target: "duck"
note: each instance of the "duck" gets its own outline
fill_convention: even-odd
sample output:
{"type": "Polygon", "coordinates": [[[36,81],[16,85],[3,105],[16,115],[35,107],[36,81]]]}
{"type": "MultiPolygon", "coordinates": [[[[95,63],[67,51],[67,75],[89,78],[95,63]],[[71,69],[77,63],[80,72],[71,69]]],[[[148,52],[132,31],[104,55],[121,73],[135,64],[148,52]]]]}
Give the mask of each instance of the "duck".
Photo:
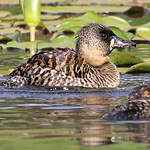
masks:
{"type": "Polygon", "coordinates": [[[78,32],[77,37],[75,49],[65,48],[57,48],[53,49],[53,48],[47,50],[41,51],[35,54],[30,58],[28,59],[27,63],[22,64],[17,67],[9,74],[10,78],[2,83],[2,86],[10,88],[16,88],[28,85],[40,86],[47,87],[54,86],[65,87],[63,86],[72,87],[99,88],[114,88],[119,86],[120,82],[120,73],[115,65],[111,62],[109,58],[109,54],[111,53],[114,48],[123,48],[137,45],[132,41],[124,40],[115,35],[110,29],[101,24],[92,23],[85,26],[78,32]]]}
{"type": "Polygon", "coordinates": [[[129,94],[127,103],[124,103],[116,106],[109,114],[105,114],[103,117],[104,119],[115,120],[136,120],[149,119],[150,117],[150,82],[145,82],[139,86],[135,87],[131,93],[129,94]]]}

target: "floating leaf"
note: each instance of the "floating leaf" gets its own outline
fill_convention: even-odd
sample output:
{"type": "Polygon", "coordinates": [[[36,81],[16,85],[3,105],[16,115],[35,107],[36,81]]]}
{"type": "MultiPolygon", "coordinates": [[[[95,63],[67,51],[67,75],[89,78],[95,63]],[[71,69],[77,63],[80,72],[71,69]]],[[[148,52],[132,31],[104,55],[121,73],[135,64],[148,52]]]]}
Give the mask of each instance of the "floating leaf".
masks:
{"type": "Polygon", "coordinates": [[[20,28],[14,27],[16,28],[9,28],[11,27],[7,28],[0,29],[0,33],[5,36],[9,34],[13,34],[15,31],[19,29],[20,28]]]}
{"type": "Polygon", "coordinates": [[[76,17],[76,19],[81,20],[88,23],[100,23],[102,21],[102,17],[98,14],[94,12],[88,12],[83,15],[78,17],[76,17]]]}
{"type": "Polygon", "coordinates": [[[73,17],[66,19],[63,20],[63,23],[59,23],[56,25],[55,23],[55,26],[47,24],[46,25],[47,29],[50,31],[56,31],[60,32],[67,31],[72,31],[76,33],[77,32],[84,26],[90,23],[100,23],[102,19],[101,19],[102,17],[96,13],[92,12],[88,12],[83,15],[78,17],[73,17]]]}
{"type": "Polygon", "coordinates": [[[146,26],[141,26],[137,28],[137,34],[145,39],[150,40],[150,27],[146,26]]]}
{"type": "MultiPolygon", "coordinates": [[[[5,76],[10,74],[14,69],[11,68],[13,67],[10,67],[6,66],[8,67],[4,69],[0,67],[1,73],[0,71],[0,76],[5,76]]],[[[3,66],[2,65],[2,67],[3,67],[3,66]]]]}
{"type": "Polygon", "coordinates": [[[60,23],[53,25],[46,24],[46,28],[47,27],[49,31],[59,31],[57,32],[70,31],[76,32],[78,31],[84,26],[91,23],[96,23],[103,24],[107,26],[111,26],[112,25],[117,27],[112,27],[113,30],[124,37],[126,39],[131,39],[133,36],[134,35],[130,33],[126,33],[116,28],[119,27],[125,30],[128,30],[130,27],[129,23],[122,19],[117,17],[111,16],[109,16],[103,17],[98,14],[94,12],[88,12],[78,17],[74,17],[68,18],[63,20],[63,23],[60,23]]]}
{"type": "Polygon", "coordinates": [[[110,27],[109,27],[117,36],[123,39],[128,40],[130,40],[135,36],[131,33],[123,31],[116,27],[112,26],[110,27]]]}
{"type": "Polygon", "coordinates": [[[103,18],[101,23],[107,26],[114,26],[119,28],[125,31],[129,31],[127,30],[131,29],[131,25],[125,20],[121,18],[114,16],[107,16],[103,17],[103,18]]]}
{"type": "Polygon", "coordinates": [[[8,16],[4,18],[2,18],[2,21],[6,21],[4,22],[9,21],[18,21],[22,20],[23,21],[24,20],[24,16],[21,14],[17,14],[19,15],[14,15],[8,16]]]}
{"type": "Polygon", "coordinates": [[[150,62],[146,62],[144,63],[140,63],[133,66],[128,69],[126,73],[150,73],[150,62]]]}
{"type": "Polygon", "coordinates": [[[118,69],[121,74],[125,74],[128,69],[128,67],[118,67],[118,69]]]}
{"type": "Polygon", "coordinates": [[[6,44],[0,44],[0,46],[1,46],[5,49],[7,49],[7,47],[11,47],[23,49],[27,48],[31,48],[33,45],[37,45],[38,42],[40,43],[40,41],[31,42],[19,42],[15,41],[11,41],[6,44]]]}
{"type": "Polygon", "coordinates": [[[72,31],[77,31],[75,30],[73,29],[75,28],[76,29],[78,26],[78,30],[79,29],[84,26],[87,25],[87,22],[81,21],[83,20],[79,20],[69,19],[71,20],[67,20],[63,23],[55,27],[57,28],[59,32],[62,32],[67,30],[70,31],[68,30],[72,31]]]}
{"type": "Polygon", "coordinates": [[[111,12],[115,11],[113,12],[123,12],[129,9],[131,7],[127,6],[119,6],[121,7],[115,6],[109,6],[93,5],[85,5],[79,6],[75,5],[77,6],[43,6],[42,9],[43,12],[58,13],[62,12],[69,13],[71,12],[76,13],[80,13],[92,11],[99,12],[105,12],[106,10],[111,12]]]}
{"type": "Polygon", "coordinates": [[[42,21],[49,20],[53,20],[58,19],[62,16],[58,15],[41,15],[41,19],[42,21]]]}
{"type": "Polygon", "coordinates": [[[76,41],[75,36],[71,37],[65,36],[59,36],[59,37],[50,42],[42,42],[38,44],[38,49],[46,48],[49,47],[53,47],[54,48],[59,47],[66,48],[66,47],[70,48],[74,48],[75,46],[75,39],[76,41]]]}
{"type": "Polygon", "coordinates": [[[128,67],[139,63],[143,63],[144,61],[138,57],[131,54],[129,53],[121,52],[116,54],[115,54],[110,57],[112,62],[117,66],[120,67],[128,67]]]}
{"type": "Polygon", "coordinates": [[[0,11],[0,18],[3,18],[7,16],[10,16],[12,14],[8,11],[0,11]]]}

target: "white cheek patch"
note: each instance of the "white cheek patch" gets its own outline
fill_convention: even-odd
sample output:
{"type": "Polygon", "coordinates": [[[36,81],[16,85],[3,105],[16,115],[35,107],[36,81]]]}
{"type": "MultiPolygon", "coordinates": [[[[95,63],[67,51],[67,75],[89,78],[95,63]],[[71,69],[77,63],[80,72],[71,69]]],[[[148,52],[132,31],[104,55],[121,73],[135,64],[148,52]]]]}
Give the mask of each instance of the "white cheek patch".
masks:
{"type": "Polygon", "coordinates": [[[110,43],[110,52],[112,50],[114,46],[115,41],[112,37],[112,39],[110,43]]]}

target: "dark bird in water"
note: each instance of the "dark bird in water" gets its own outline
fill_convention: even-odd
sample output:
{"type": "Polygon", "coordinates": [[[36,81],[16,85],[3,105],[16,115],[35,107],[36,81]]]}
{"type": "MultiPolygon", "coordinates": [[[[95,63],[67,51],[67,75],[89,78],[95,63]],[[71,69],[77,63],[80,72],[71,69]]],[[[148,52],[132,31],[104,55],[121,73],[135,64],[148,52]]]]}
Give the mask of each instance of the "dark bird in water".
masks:
{"type": "Polygon", "coordinates": [[[128,102],[117,106],[110,112],[112,113],[106,114],[103,116],[105,119],[118,120],[131,120],[142,119],[146,119],[150,118],[150,82],[147,82],[133,89],[133,90],[129,95],[128,102]]]}
{"type": "Polygon", "coordinates": [[[44,86],[62,86],[60,87],[69,86],[76,86],[92,88],[114,88],[118,86],[120,82],[120,74],[115,65],[110,61],[108,56],[114,48],[122,48],[137,45],[131,41],[124,40],[116,36],[111,30],[104,26],[100,24],[91,24],[82,28],[78,34],[77,39],[76,46],[75,50],[67,48],[59,48],[48,50],[43,51],[36,54],[31,57],[26,63],[22,64],[15,69],[11,74],[10,72],[10,78],[6,81],[1,84],[5,87],[19,87],[27,85],[44,86]]]}

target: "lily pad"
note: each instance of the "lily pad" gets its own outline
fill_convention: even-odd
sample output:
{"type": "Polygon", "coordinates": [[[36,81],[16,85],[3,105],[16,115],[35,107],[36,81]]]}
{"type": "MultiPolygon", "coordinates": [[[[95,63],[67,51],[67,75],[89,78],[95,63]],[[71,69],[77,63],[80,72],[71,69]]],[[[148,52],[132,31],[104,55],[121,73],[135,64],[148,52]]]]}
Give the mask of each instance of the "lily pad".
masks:
{"type": "Polygon", "coordinates": [[[52,41],[50,42],[42,42],[38,44],[38,49],[46,48],[49,47],[53,47],[54,48],[59,47],[66,48],[66,47],[70,48],[74,48],[75,46],[75,40],[76,42],[75,36],[70,37],[62,35],[63,36],[60,36],[52,41]]]}
{"type": "Polygon", "coordinates": [[[6,17],[1,20],[3,21],[7,21],[20,20],[24,20],[24,18],[23,14],[17,14],[19,15],[14,15],[6,16],[6,17]]]}
{"type": "Polygon", "coordinates": [[[75,47],[75,43],[76,39],[75,36],[70,37],[62,35],[53,40],[49,42],[42,41],[28,42],[23,42],[11,41],[6,44],[0,44],[0,45],[3,49],[7,49],[9,47],[23,49],[27,49],[25,48],[31,49],[33,47],[34,49],[38,48],[39,49],[50,47],[57,48],[55,47],[60,47],[64,48],[66,47],[73,48],[75,47]]]}
{"type": "Polygon", "coordinates": [[[77,32],[84,26],[90,23],[100,23],[102,19],[101,19],[102,17],[96,13],[92,12],[88,12],[83,15],[78,17],[73,17],[62,20],[63,22],[64,23],[57,22],[59,23],[54,25],[56,26],[52,25],[46,24],[47,29],[50,31],[57,31],[58,29],[58,32],[68,31],[72,31],[76,33],[77,32]]]}
{"type": "Polygon", "coordinates": [[[146,26],[141,26],[137,28],[137,34],[145,39],[150,40],[150,27],[146,26]]]}
{"type": "Polygon", "coordinates": [[[0,71],[1,69],[0,76],[5,76],[10,74],[14,69],[12,69],[12,66],[6,66],[5,69],[2,65],[2,68],[0,65],[0,71]]]}
{"type": "Polygon", "coordinates": [[[58,15],[41,15],[41,19],[42,21],[49,20],[53,20],[58,19],[62,16],[58,15]]]}
{"type": "Polygon", "coordinates": [[[107,26],[114,26],[119,28],[123,30],[124,31],[129,31],[127,30],[131,29],[131,25],[125,20],[119,17],[113,16],[107,16],[103,17],[103,18],[101,23],[107,26]]]}
{"type": "Polygon", "coordinates": [[[106,10],[109,11],[114,12],[112,11],[117,12],[123,12],[129,9],[131,7],[127,6],[108,6],[94,5],[96,6],[92,5],[85,5],[79,6],[75,5],[77,6],[43,6],[42,9],[43,12],[57,13],[62,12],[71,13],[69,12],[79,13],[91,11],[100,12],[105,12],[106,10]]]}
{"type": "Polygon", "coordinates": [[[116,66],[121,67],[129,67],[136,64],[145,62],[140,58],[129,53],[121,52],[119,53],[117,53],[111,56],[110,58],[111,60],[116,66]]]}
{"type": "Polygon", "coordinates": [[[10,16],[12,14],[8,11],[0,11],[0,18],[3,18],[7,16],[10,16]]]}
{"type": "Polygon", "coordinates": [[[119,29],[119,28],[112,26],[110,27],[109,27],[117,36],[123,39],[127,40],[131,40],[134,36],[132,33],[126,32],[122,30],[119,29]]]}
{"type": "Polygon", "coordinates": [[[125,74],[127,72],[128,68],[129,67],[118,67],[118,69],[121,74],[125,74]]]}
{"type": "Polygon", "coordinates": [[[102,16],[92,11],[90,12],[88,12],[81,16],[77,17],[76,18],[76,19],[84,21],[88,23],[100,23],[102,20],[102,16]]]}
{"type": "Polygon", "coordinates": [[[1,29],[0,30],[1,35],[6,36],[10,34],[14,34],[17,30],[21,32],[22,33],[28,33],[29,31],[30,30],[26,30],[18,27],[10,27],[1,29]]]}
{"type": "Polygon", "coordinates": [[[100,15],[94,12],[88,12],[78,17],[73,17],[62,20],[64,22],[62,23],[58,22],[54,25],[55,24],[45,24],[45,25],[49,31],[56,31],[60,32],[67,31],[72,31],[76,33],[78,31],[84,26],[90,23],[96,23],[103,24],[107,26],[112,26],[112,25],[116,26],[116,28],[115,27],[112,27],[113,30],[124,37],[126,39],[131,39],[133,36],[134,35],[130,33],[126,33],[118,29],[117,28],[117,27],[120,28],[124,29],[125,32],[127,30],[131,28],[130,24],[123,19],[117,17],[111,16],[107,16],[103,17],[100,15]]]}
{"type": "Polygon", "coordinates": [[[0,44],[1,47],[2,45],[3,49],[7,49],[7,47],[12,47],[22,49],[34,47],[36,47],[35,44],[36,46],[38,42],[41,43],[39,41],[31,42],[19,42],[15,41],[11,41],[6,44],[0,44]]]}
{"type": "Polygon", "coordinates": [[[126,73],[150,73],[150,62],[146,62],[144,63],[140,63],[133,66],[128,69],[126,73]]]}
{"type": "Polygon", "coordinates": [[[45,26],[47,27],[49,31],[59,31],[57,32],[69,31],[78,32],[76,31],[80,30],[80,28],[86,25],[87,25],[87,23],[81,20],[77,20],[71,19],[72,20],[68,20],[64,21],[64,23],[54,26],[48,25],[49,26],[45,26]],[[76,30],[77,29],[79,30],[76,30]]]}

